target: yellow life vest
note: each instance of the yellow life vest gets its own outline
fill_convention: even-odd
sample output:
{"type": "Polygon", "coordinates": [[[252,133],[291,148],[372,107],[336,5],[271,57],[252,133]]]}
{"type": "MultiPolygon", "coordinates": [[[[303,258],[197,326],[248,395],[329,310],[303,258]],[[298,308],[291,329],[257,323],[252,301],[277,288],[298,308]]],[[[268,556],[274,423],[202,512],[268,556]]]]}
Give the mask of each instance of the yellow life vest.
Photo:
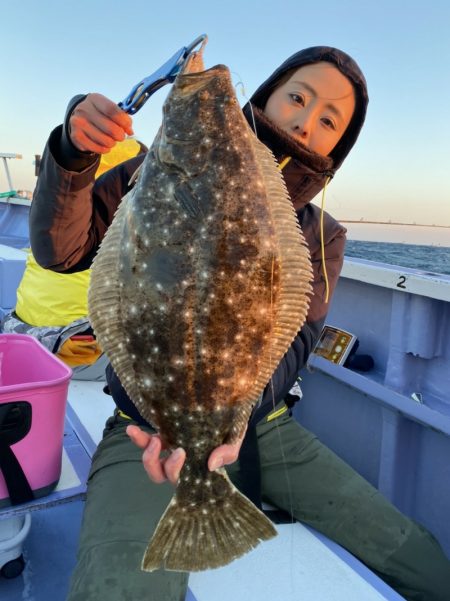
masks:
{"type": "Polygon", "coordinates": [[[88,312],[87,301],[87,293],[90,276],[90,269],[71,274],[63,274],[45,269],[38,265],[30,249],[27,256],[26,266],[23,277],[17,290],[17,302],[15,312],[21,320],[31,325],[39,327],[48,326],[65,326],[78,319],[87,316],[88,312]]]}
{"type": "MultiPolygon", "coordinates": [[[[17,302],[15,311],[19,319],[33,326],[41,327],[50,326],[65,326],[78,319],[87,316],[88,312],[87,295],[90,277],[90,269],[72,274],[62,274],[40,267],[29,249],[27,258],[25,272],[17,290],[17,302]]],[[[95,175],[96,178],[113,167],[137,155],[141,150],[141,145],[136,139],[128,138],[116,144],[111,151],[103,155],[95,175]]]]}

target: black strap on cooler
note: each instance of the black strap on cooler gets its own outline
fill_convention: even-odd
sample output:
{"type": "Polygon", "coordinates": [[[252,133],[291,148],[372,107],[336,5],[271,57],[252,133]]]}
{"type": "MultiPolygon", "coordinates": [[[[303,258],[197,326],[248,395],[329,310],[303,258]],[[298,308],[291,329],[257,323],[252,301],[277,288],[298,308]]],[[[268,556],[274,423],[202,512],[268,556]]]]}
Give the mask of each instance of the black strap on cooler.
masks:
{"type": "Polygon", "coordinates": [[[0,470],[5,480],[8,491],[11,504],[15,505],[33,500],[34,496],[31,488],[24,472],[11,446],[23,439],[30,431],[32,419],[32,408],[30,403],[26,401],[15,401],[0,404],[0,470]]]}

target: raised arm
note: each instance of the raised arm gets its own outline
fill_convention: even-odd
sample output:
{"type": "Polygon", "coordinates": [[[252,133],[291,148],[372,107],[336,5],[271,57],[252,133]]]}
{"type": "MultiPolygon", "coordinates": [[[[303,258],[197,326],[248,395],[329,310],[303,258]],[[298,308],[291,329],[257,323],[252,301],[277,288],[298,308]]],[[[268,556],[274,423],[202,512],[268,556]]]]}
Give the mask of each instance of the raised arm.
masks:
{"type": "Polygon", "coordinates": [[[90,94],[86,96],[77,96],[69,103],[64,124],[56,128],[51,134],[44,151],[30,214],[30,239],[35,259],[44,267],[63,272],[78,271],[89,267],[120,200],[126,192],[129,179],[142,160],[140,156],[122,165],[95,181],[95,174],[100,158],[99,152],[107,152],[128,133],[132,133],[130,117],[116,106],[113,102],[98,94],[90,94]]]}

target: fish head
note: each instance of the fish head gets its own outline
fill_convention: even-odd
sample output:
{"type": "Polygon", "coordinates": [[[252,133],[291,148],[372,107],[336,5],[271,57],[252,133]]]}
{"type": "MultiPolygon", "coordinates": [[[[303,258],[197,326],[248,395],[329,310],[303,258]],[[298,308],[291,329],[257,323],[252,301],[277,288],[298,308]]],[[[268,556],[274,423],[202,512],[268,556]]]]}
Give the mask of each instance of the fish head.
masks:
{"type": "Polygon", "coordinates": [[[215,153],[220,145],[233,138],[233,129],[235,129],[237,138],[241,136],[242,128],[248,128],[239,105],[228,67],[220,64],[208,69],[204,69],[201,57],[196,61],[194,56],[177,77],[163,107],[163,117],[156,152],[158,159],[164,166],[189,178],[197,175],[205,170],[216,161],[215,153]]]}

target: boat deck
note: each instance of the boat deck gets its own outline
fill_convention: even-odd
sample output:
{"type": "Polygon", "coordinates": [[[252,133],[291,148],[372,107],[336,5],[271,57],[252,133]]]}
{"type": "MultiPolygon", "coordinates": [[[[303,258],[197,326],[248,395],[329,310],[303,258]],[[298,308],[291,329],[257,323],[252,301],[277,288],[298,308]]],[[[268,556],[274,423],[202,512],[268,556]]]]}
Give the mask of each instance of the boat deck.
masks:
{"type": "MultiPolygon", "coordinates": [[[[329,601],[362,601],[401,600],[402,598],[350,554],[318,533],[300,524],[277,525],[279,536],[226,567],[191,575],[186,601],[248,601],[250,588],[253,600],[270,601],[276,598],[288,601],[301,598],[306,601],[325,599],[329,601]]],[[[112,400],[102,392],[103,382],[72,381],[69,388],[68,419],[65,438],[68,461],[64,463],[63,477],[58,490],[45,499],[41,499],[32,513],[32,527],[24,546],[25,569],[21,575],[11,581],[0,577],[0,598],[10,601],[64,601],[67,591],[71,572],[75,563],[77,542],[83,507],[83,492],[90,456],[101,437],[103,424],[112,411],[112,400]],[[62,499],[60,489],[65,486],[70,488],[70,498],[62,499]]],[[[11,508],[0,513],[0,519],[11,514],[11,508]]]]}

